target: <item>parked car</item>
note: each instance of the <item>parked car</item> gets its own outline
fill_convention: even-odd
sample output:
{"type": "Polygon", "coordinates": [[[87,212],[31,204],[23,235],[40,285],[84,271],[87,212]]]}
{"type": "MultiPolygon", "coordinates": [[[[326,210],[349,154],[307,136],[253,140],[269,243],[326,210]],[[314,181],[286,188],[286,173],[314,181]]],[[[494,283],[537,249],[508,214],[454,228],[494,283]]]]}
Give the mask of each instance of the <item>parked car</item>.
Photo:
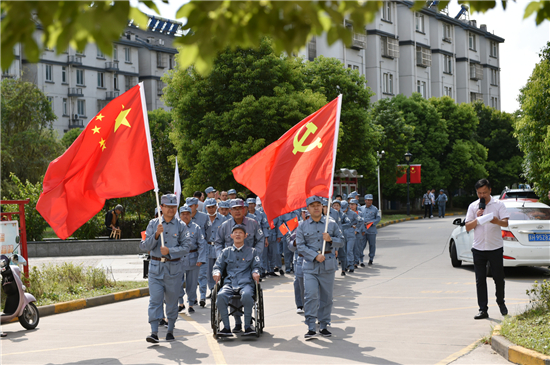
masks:
{"type": "MultiPolygon", "coordinates": [[[[550,206],[539,202],[508,200],[502,200],[510,215],[508,228],[501,228],[504,249],[503,258],[505,267],[528,266],[550,266],[550,206]]],[[[473,264],[472,248],[474,235],[474,231],[466,232],[465,220],[458,218],[452,222],[456,227],[449,238],[449,250],[452,267],[458,267],[465,263],[473,264]]]]}
{"type": "Polygon", "coordinates": [[[531,189],[529,185],[526,186],[523,186],[518,189],[511,189],[507,187],[503,190],[499,198],[499,200],[509,199],[513,199],[519,201],[525,201],[523,200],[537,202],[539,199],[538,195],[531,189]]]}

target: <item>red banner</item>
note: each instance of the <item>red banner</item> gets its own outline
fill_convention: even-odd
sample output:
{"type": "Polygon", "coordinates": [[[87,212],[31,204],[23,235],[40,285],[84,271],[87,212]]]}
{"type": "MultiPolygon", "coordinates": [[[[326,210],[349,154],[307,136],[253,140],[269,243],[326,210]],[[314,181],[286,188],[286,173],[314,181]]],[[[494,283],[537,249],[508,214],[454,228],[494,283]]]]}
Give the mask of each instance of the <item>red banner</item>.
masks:
{"type": "MultiPolygon", "coordinates": [[[[417,183],[421,183],[421,164],[416,164],[414,165],[410,165],[410,184],[417,183]]],[[[407,184],[407,165],[398,165],[397,168],[397,176],[396,174],[397,179],[396,184],[407,184]]]]}

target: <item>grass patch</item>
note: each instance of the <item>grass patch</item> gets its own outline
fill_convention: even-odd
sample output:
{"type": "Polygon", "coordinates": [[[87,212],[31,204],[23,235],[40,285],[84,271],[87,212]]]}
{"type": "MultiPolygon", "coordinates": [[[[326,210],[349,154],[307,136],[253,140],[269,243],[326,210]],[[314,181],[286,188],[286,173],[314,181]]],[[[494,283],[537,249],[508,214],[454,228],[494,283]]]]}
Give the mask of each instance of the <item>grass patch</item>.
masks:
{"type": "MultiPolygon", "coordinates": [[[[83,299],[147,286],[146,282],[124,281],[113,281],[102,268],[88,267],[71,263],[65,263],[61,265],[45,265],[40,268],[36,267],[32,268],[29,274],[29,278],[24,280],[28,292],[34,295],[37,300],[36,305],[40,306],[52,304],[79,299],[83,299]]],[[[3,294],[1,306],[4,307],[5,297],[3,294]]]]}
{"type": "Polygon", "coordinates": [[[530,298],[531,308],[517,316],[505,318],[502,323],[500,333],[515,344],[531,349],[546,355],[550,355],[550,283],[545,280],[540,285],[536,280],[532,289],[526,291],[530,298]]]}
{"type": "MultiPolygon", "coordinates": [[[[386,215],[383,214],[380,224],[383,223],[390,222],[388,221],[403,219],[408,217],[410,217],[405,214],[386,215]]],[[[418,216],[414,215],[412,215],[411,213],[410,218],[414,218],[418,216]]]]}

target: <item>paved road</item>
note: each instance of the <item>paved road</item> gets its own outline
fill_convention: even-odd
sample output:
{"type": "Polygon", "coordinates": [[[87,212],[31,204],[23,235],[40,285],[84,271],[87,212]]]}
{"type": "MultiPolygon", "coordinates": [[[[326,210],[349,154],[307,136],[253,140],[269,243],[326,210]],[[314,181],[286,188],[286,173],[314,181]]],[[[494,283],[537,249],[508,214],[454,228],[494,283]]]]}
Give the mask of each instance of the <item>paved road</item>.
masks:
{"type": "MultiPolygon", "coordinates": [[[[306,330],[302,316],[296,314],[293,299],[292,276],[263,281],[266,318],[265,333],[259,338],[241,338],[214,340],[210,332],[209,309],[198,309],[192,316],[182,313],[176,325],[175,335],[178,341],[151,346],[144,340],[149,331],[146,314],[148,297],[42,318],[38,330],[24,331],[18,323],[3,326],[9,336],[2,340],[2,364],[197,364],[201,363],[260,364],[328,364],[355,363],[388,364],[485,363],[504,364],[509,363],[485,345],[472,350],[465,348],[491,332],[491,327],[500,322],[502,318],[494,301],[494,283],[489,282],[490,299],[489,320],[476,321],[472,318],[477,312],[473,267],[451,268],[446,241],[452,230],[452,218],[404,222],[383,228],[378,235],[378,248],[375,264],[345,277],[337,275],[332,325],[333,337],[306,341],[302,338],[306,330]]],[[[511,313],[520,312],[529,303],[524,291],[537,279],[549,278],[549,270],[534,268],[506,269],[507,280],[506,287],[507,303],[511,313]]]]}

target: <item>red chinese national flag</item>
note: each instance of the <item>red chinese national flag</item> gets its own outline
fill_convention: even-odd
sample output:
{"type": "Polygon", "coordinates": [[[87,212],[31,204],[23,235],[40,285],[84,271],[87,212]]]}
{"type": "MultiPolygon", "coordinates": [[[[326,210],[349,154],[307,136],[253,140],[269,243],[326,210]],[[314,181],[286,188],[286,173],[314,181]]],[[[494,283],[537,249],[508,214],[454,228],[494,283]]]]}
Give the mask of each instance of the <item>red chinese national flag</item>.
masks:
{"type": "Polygon", "coordinates": [[[341,95],[313,114],[303,120],[288,131],[279,139],[268,146],[241,165],[232,170],[236,181],[245,186],[258,196],[261,200],[267,217],[272,227],[275,218],[284,214],[305,206],[307,198],[314,195],[328,198],[332,193],[332,185],[336,155],[336,146],[338,137],[341,101],[341,95]]]}
{"type": "MultiPolygon", "coordinates": [[[[421,165],[417,164],[413,165],[410,165],[410,183],[421,183],[421,165]]],[[[397,168],[397,179],[396,183],[399,184],[406,184],[407,182],[407,165],[398,165],[397,168]]]]}
{"type": "Polygon", "coordinates": [[[43,190],[38,202],[36,208],[60,238],[65,239],[100,211],[103,207],[106,199],[134,196],[153,189],[158,189],[154,167],[143,84],[141,83],[112,101],[93,118],[72,145],[59,157],[50,163],[44,179],[43,190]]]}
{"type": "Polygon", "coordinates": [[[421,183],[421,165],[410,165],[410,183],[414,184],[415,183],[421,183]]]}

